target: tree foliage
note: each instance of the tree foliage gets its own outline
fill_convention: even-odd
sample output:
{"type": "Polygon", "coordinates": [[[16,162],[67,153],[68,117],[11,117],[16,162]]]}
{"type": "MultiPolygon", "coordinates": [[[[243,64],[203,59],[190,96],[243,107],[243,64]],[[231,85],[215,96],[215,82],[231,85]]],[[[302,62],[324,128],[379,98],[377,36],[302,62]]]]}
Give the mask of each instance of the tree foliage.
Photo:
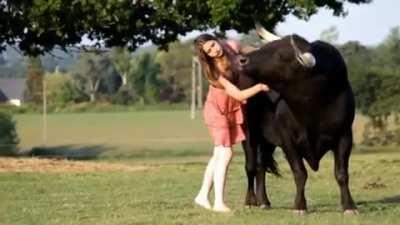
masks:
{"type": "Polygon", "coordinates": [[[86,94],[75,85],[73,80],[71,74],[61,72],[57,70],[52,73],[48,73],[45,75],[46,87],[47,99],[48,105],[58,105],[62,106],[71,103],[76,103],[89,100],[88,94],[86,94]]]}
{"type": "Polygon", "coordinates": [[[339,32],[336,26],[332,26],[322,31],[320,35],[320,40],[333,44],[334,44],[338,41],[339,37],[339,32]]]}
{"type": "Polygon", "coordinates": [[[163,89],[163,99],[168,100],[173,102],[178,100],[182,100],[186,96],[190,96],[191,86],[192,60],[193,56],[193,52],[192,41],[189,41],[185,43],[176,42],[171,44],[169,52],[159,51],[156,56],[156,61],[160,64],[161,68],[160,79],[166,81],[166,86],[164,91],[163,89]]]}
{"type": "Polygon", "coordinates": [[[384,144],[393,143],[393,139],[400,143],[400,130],[392,129],[390,125],[396,124],[399,129],[400,125],[399,120],[393,118],[399,118],[400,108],[400,31],[399,27],[395,27],[390,33],[386,39],[378,46],[368,48],[356,42],[351,42],[341,46],[341,51],[345,58],[348,65],[350,78],[356,97],[358,110],[371,119],[365,130],[364,138],[366,143],[371,144],[384,144]]]}
{"type": "Polygon", "coordinates": [[[128,80],[129,76],[133,73],[136,68],[137,63],[135,59],[131,54],[126,48],[118,47],[115,48],[114,47],[110,55],[111,60],[116,70],[120,77],[121,81],[120,88],[128,85],[128,80]]]}
{"type": "Polygon", "coordinates": [[[192,0],[59,0],[1,0],[0,5],[0,47],[4,50],[6,44],[12,45],[17,44],[24,53],[34,55],[49,51],[56,46],[63,48],[80,43],[85,35],[92,40],[97,40],[99,44],[103,44],[107,47],[114,46],[127,46],[130,50],[134,50],[140,45],[150,40],[157,45],[165,47],[168,43],[177,39],[178,35],[183,35],[187,32],[194,30],[204,30],[210,28],[216,28],[220,31],[234,29],[240,32],[246,32],[253,29],[255,19],[271,29],[279,22],[284,20],[286,16],[292,14],[303,19],[307,19],[322,7],[332,9],[334,15],[345,15],[343,4],[347,2],[359,4],[368,2],[372,0],[282,0],[278,1],[262,0],[239,1],[233,0],[208,0],[204,1],[192,0]]]}
{"type": "Polygon", "coordinates": [[[145,54],[141,55],[137,60],[137,65],[136,69],[132,74],[130,79],[132,89],[134,90],[136,95],[139,99],[140,102],[145,103],[154,103],[158,101],[159,95],[159,91],[163,84],[158,77],[160,72],[160,67],[159,63],[155,62],[155,56],[146,52],[145,54]]]}
{"type": "Polygon", "coordinates": [[[15,154],[16,147],[19,142],[19,140],[18,136],[16,132],[15,122],[12,117],[12,115],[6,112],[2,111],[0,111],[0,155],[10,155],[15,154]]]}
{"type": "Polygon", "coordinates": [[[107,76],[111,62],[107,56],[108,55],[102,54],[99,52],[91,53],[93,52],[82,53],[77,64],[75,65],[72,73],[76,84],[79,89],[86,93],[90,98],[92,102],[96,101],[97,94],[100,86],[100,82],[107,76]]]}

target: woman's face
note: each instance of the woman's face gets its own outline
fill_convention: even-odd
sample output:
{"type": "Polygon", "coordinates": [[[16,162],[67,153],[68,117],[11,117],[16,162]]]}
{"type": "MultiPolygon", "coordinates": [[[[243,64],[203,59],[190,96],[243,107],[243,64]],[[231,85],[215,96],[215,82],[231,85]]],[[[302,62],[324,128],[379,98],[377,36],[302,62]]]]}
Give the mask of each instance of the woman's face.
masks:
{"type": "Polygon", "coordinates": [[[210,57],[213,58],[217,57],[221,57],[223,54],[223,50],[220,44],[215,40],[208,40],[210,41],[206,41],[202,46],[202,50],[210,57]]]}

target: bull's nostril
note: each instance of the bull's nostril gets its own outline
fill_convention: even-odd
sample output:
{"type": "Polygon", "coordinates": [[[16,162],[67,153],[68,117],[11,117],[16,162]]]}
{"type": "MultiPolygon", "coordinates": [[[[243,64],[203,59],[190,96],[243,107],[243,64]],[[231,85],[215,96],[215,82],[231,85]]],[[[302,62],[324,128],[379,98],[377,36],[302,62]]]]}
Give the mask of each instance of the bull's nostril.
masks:
{"type": "Polygon", "coordinates": [[[248,63],[248,59],[245,57],[241,57],[239,60],[240,65],[246,65],[248,63]]]}

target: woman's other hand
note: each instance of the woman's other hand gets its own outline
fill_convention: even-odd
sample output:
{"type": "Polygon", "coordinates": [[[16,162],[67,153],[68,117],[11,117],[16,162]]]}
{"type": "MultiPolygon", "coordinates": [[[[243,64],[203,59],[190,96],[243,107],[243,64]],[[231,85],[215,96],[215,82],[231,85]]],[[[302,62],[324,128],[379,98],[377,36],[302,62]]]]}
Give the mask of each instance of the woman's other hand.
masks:
{"type": "Polygon", "coordinates": [[[262,91],[268,91],[271,89],[265,84],[260,83],[256,85],[260,86],[259,87],[259,90],[262,91]]]}

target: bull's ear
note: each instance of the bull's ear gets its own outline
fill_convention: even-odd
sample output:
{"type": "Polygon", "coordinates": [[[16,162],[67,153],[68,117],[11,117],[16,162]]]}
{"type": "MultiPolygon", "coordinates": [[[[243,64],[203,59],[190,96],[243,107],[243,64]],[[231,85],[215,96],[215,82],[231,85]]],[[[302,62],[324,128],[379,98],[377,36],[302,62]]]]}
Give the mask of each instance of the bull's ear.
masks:
{"type": "Polygon", "coordinates": [[[316,62],[316,60],[312,53],[308,52],[301,52],[297,46],[293,38],[294,34],[290,36],[290,40],[291,46],[292,46],[295,53],[295,56],[298,62],[302,65],[306,67],[311,68],[315,66],[316,62]]]}
{"type": "Polygon", "coordinates": [[[315,66],[316,62],[316,60],[312,53],[307,52],[302,54],[298,57],[301,59],[302,65],[307,66],[305,67],[311,68],[315,66]]]}

